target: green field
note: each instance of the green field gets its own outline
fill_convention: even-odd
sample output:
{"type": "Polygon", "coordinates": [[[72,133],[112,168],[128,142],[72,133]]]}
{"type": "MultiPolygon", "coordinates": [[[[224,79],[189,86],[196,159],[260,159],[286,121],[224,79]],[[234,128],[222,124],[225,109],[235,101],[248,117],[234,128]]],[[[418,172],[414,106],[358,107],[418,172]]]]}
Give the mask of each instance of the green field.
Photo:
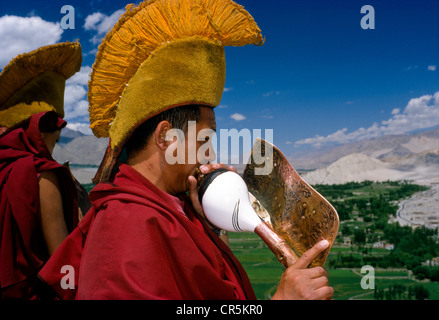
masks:
{"type": "MultiPolygon", "coordinates": [[[[274,255],[257,235],[249,233],[229,233],[231,248],[244,267],[249,277],[258,299],[269,299],[274,294],[284,269],[283,265],[279,263],[274,255]]],[[[374,290],[368,289],[362,289],[361,284],[362,274],[360,273],[361,265],[356,269],[328,269],[329,277],[329,282],[335,291],[333,298],[337,300],[359,299],[364,300],[374,299],[374,290]]],[[[429,299],[434,300],[439,300],[439,282],[433,282],[426,280],[420,281],[413,279],[413,276],[409,277],[409,271],[405,269],[377,269],[375,272],[375,287],[388,291],[390,286],[394,286],[396,284],[403,285],[407,288],[421,285],[428,290],[430,294],[429,299]]],[[[339,252],[348,252],[349,248],[337,247],[332,248],[330,255],[339,252]]],[[[399,299],[408,299],[403,296],[399,299]]]]}
{"type": "MultiPolygon", "coordinates": [[[[439,300],[439,282],[417,279],[415,274],[408,270],[407,265],[416,266],[429,257],[437,256],[438,252],[437,237],[421,230],[415,232],[408,229],[388,228],[389,216],[396,213],[397,201],[409,197],[414,193],[425,190],[424,186],[415,185],[407,182],[394,182],[390,181],[379,183],[367,181],[360,183],[348,183],[344,185],[319,185],[314,187],[334,205],[339,214],[340,220],[339,233],[329,255],[325,266],[328,270],[330,285],[335,289],[334,300],[357,299],[422,299],[424,294],[428,289],[428,299],[439,300]],[[364,275],[360,273],[361,267],[374,263],[375,289],[362,289],[361,282],[364,275]],[[388,237],[392,235],[395,242],[395,249],[376,248],[372,245],[379,240],[386,240],[386,229],[388,237]],[[349,238],[351,243],[343,243],[349,238]]],[[[246,270],[259,299],[268,299],[274,294],[284,268],[277,260],[273,254],[255,234],[235,234],[229,234],[232,249],[246,270]]]]}
{"type": "Polygon", "coordinates": [[[248,233],[229,233],[230,244],[234,253],[244,267],[250,279],[258,299],[269,299],[274,293],[277,287],[278,282],[285,268],[280,262],[278,262],[276,257],[265,244],[256,234],[248,233]]]}

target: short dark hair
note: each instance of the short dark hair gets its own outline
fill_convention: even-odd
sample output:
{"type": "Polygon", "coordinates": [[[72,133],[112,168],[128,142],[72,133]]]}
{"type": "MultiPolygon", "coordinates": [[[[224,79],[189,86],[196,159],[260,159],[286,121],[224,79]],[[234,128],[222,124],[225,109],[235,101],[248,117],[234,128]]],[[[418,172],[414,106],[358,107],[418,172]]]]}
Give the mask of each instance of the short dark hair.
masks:
{"type": "Polygon", "coordinates": [[[143,122],[133,133],[129,139],[125,144],[125,148],[128,158],[134,157],[136,155],[145,147],[148,141],[154,133],[157,126],[161,121],[169,121],[172,127],[173,128],[182,130],[183,132],[187,132],[188,126],[188,121],[199,121],[201,112],[198,105],[188,105],[186,106],[175,107],[164,111],[143,122]]]}
{"type": "Polygon", "coordinates": [[[39,123],[39,128],[40,132],[47,133],[51,133],[61,129],[65,127],[66,123],[67,122],[61,122],[57,113],[53,111],[48,111],[50,112],[47,112],[40,118],[39,123]]]}

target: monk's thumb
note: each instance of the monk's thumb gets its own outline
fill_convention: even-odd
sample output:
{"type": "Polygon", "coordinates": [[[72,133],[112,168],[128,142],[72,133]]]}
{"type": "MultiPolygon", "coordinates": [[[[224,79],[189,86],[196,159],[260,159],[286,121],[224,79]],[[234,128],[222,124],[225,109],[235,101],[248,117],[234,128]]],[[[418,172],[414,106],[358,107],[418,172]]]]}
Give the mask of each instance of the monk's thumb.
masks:
{"type": "Polygon", "coordinates": [[[304,253],[302,255],[297,261],[294,265],[294,267],[299,268],[307,268],[315,258],[329,246],[329,242],[326,240],[322,240],[316,244],[311,248],[304,253]]]}

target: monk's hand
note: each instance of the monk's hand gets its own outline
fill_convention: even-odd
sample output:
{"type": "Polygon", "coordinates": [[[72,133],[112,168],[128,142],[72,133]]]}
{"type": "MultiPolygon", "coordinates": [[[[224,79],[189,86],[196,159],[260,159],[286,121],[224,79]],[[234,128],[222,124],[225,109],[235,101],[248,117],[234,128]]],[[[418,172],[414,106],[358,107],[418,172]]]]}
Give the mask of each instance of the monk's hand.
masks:
{"type": "Polygon", "coordinates": [[[328,240],[322,240],[315,245],[301,256],[292,266],[288,267],[282,275],[279,285],[276,292],[272,298],[274,300],[330,300],[334,292],[333,288],[328,285],[328,273],[323,267],[317,266],[319,267],[307,268],[315,258],[329,246],[328,240]]]}
{"type": "MultiPolygon", "coordinates": [[[[194,209],[197,214],[205,219],[204,211],[203,210],[198,195],[199,188],[197,179],[192,175],[188,177],[188,185],[189,195],[192,205],[194,209]]],[[[211,172],[221,168],[229,170],[237,173],[237,170],[233,166],[229,166],[222,164],[214,163],[216,164],[207,164],[199,166],[199,170],[202,175],[207,174],[211,172]]]]}

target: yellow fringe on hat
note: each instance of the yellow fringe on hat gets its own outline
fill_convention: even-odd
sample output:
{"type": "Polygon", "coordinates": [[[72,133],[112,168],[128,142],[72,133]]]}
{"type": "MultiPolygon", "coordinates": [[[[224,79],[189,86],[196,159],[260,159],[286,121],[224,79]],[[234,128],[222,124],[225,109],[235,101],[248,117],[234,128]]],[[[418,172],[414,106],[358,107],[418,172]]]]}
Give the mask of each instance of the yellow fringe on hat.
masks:
{"type": "Polygon", "coordinates": [[[7,102],[15,93],[28,83],[47,71],[52,71],[61,75],[67,80],[80,69],[82,60],[80,42],[66,42],[57,44],[46,46],[25,54],[19,55],[12,60],[3,70],[0,75],[0,110],[4,108],[8,107],[7,102]]]}
{"type": "Polygon", "coordinates": [[[35,114],[46,111],[56,111],[54,107],[44,102],[34,102],[30,104],[21,103],[9,108],[4,110],[0,110],[0,127],[2,126],[7,128],[11,128],[20,123],[26,120],[35,114]]]}
{"type": "Polygon", "coordinates": [[[260,30],[251,15],[241,6],[230,0],[151,0],[140,3],[138,7],[127,5],[125,13],[114,27],[107,35],[99,49],[90,79],[88,97],[91,128],[97,137],[109,137],[109,127],[114,119],[120,98],[127,84],[145,60],[158,48],[174,40],[195,36],[199,36],[220,41],[225,46],[241,46],[249,44],[262,45],[264,41],[260,30]]]}

